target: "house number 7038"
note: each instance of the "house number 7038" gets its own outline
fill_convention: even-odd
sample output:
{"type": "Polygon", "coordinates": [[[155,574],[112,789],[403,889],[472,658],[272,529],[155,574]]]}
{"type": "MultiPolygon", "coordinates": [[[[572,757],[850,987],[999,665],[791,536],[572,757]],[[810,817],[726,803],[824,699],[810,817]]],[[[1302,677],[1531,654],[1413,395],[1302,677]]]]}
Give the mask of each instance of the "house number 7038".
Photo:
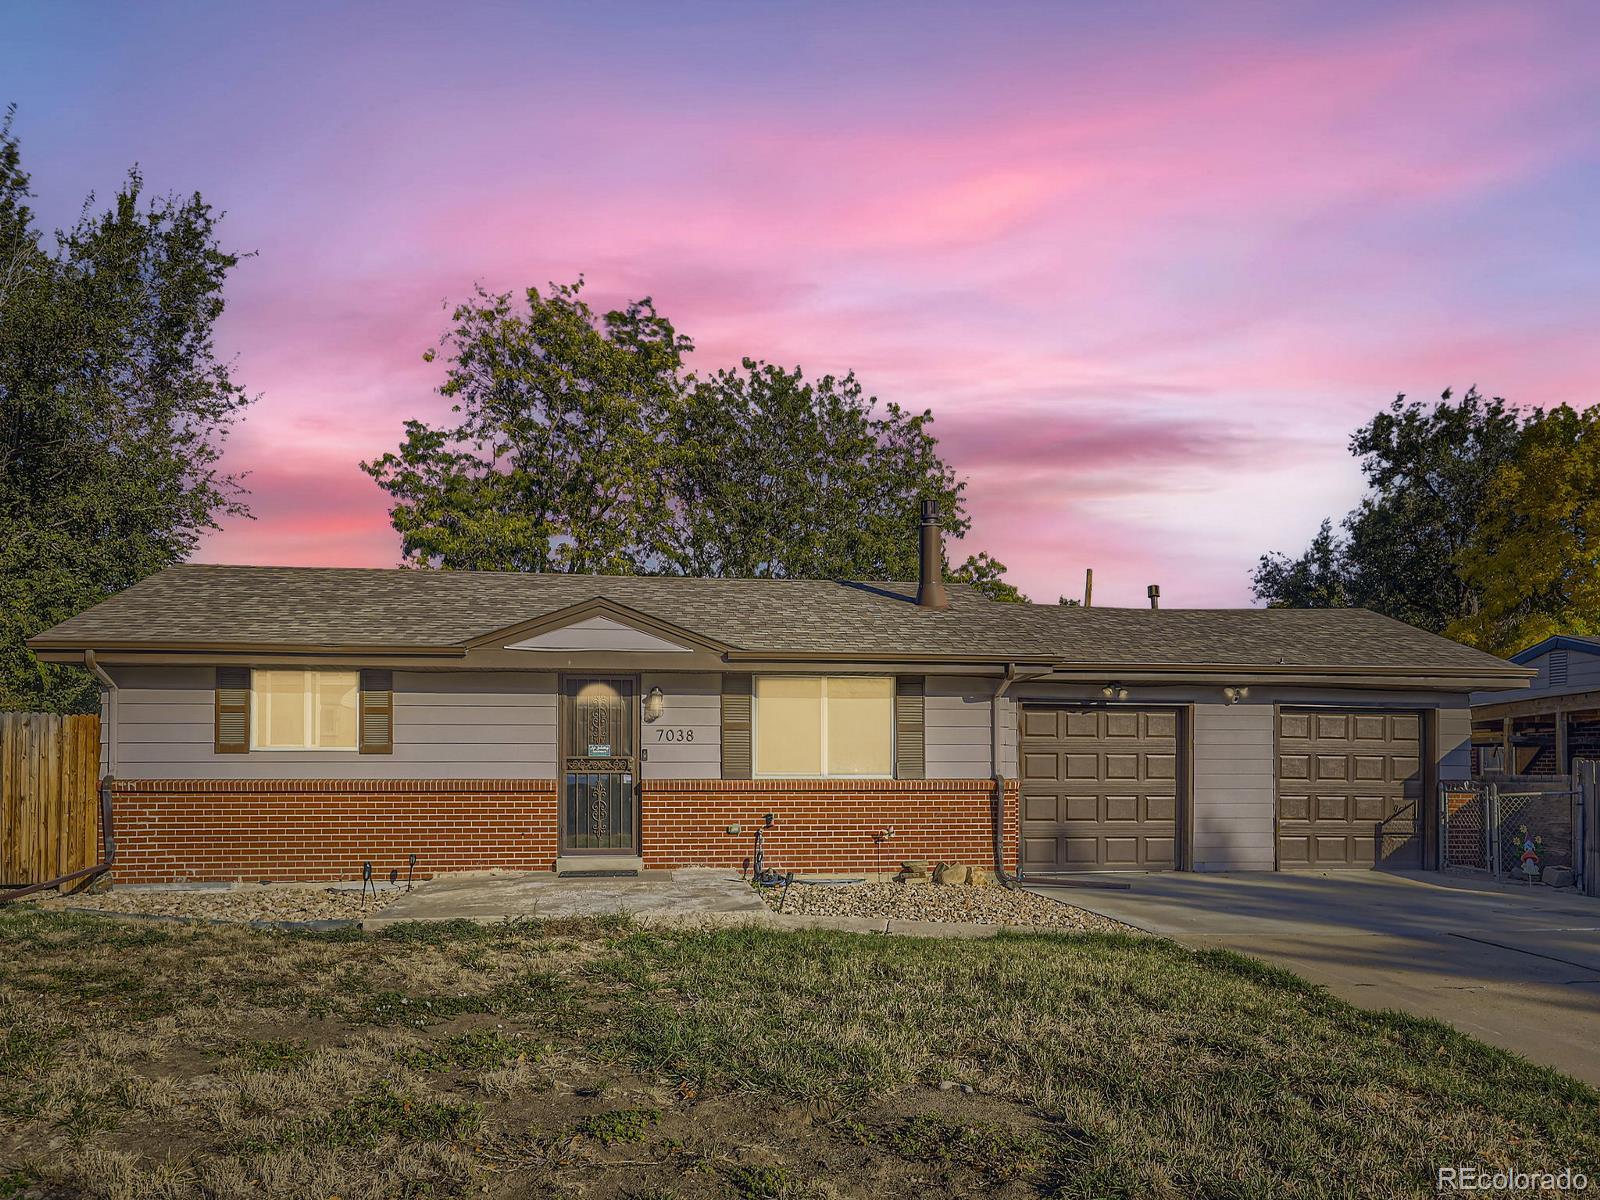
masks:
{"type": "Polygon", "coordinates": [[[693,728],[659,728],[655,730],[657,742],[691,742],[695,740],[693,728]]]}

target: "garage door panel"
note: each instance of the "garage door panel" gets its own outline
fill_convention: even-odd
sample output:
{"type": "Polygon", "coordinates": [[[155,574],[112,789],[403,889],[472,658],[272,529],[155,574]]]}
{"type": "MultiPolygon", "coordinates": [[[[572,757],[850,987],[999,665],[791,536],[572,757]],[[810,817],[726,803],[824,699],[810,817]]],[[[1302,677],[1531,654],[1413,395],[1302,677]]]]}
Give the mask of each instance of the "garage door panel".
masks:
{"type": "Polygon", "coordinates": [[[1030,781],[1054,781],[1060,779],[1060,760],[1058,755],[1051,753],[1026,752],[1023,756],[1023,779],[1030,781]]]}
{"type": "Polygon", "coordinates": [[[1028,710],[1024,709],[1022,729],[1024,738],[1035,737],[1055,737],[1057,733],[1057,713],[1049,710],[1028,710]]]}
{"type": "Polygon", "coordinates": [[[1361,754],[1352,757],[1353,769],[1351,777],[1357,781],[1382,781],[1388,778],[1389,759],[1383,755],[1361,754]]]}
{"type": "Polygon", "coordinates": [[[1376,865],[1421,866],[1421,841],[1418,815],[1424,787],[1420,715],[1414,712],[1351,711],[1280,712],[1278,724],[1277,833],[1279,867],[1339,869],[1370,868],[1376,865]]]}
{"type": "Polygon", "coordinates": [[[1082,866],[1094,866],[1100,863],[1100,837],[1067,837],[1060,839],[1063,852],[1062,860],[1067,864],[1082,866]]]}
{"type": "Polygon", "coordinates": [[[1140,713],[1122,711],[1120,712],[1107,712],[1104,719],[1104,736],[1108,739],[1116,739],[1120,738],[1135,739],[1140,736],[1140,713]]]}
{"type": "Polygon", "coordinates": [[[1060,803],[1057,797],[1050,795],[1023,795],[1021,805],[1021,816],[1024,821],[1054,822],[1061,818],[1060,803]]]}
{"type": "Polygon", "coordinates": [[[1149,738],[1166,738],[1175,739],[1177,734],[1177,717],[1175,713],[1167,712],[1153,712],[1142,714],[1145,736],[1149,738]]]}
{"type": "Polygon", "coordinates": [[[1068,795],[1065,809],[1061,814],[1062,821],[1099,821],[1099,795],[1068,795]]]}
{"type": "Polygon", "coordinates": [[[1036,771],[1024,770],[1022,811],[1026,866],[1032,870],[1171,869],[1177,840],[1178,713],[1169,709],[1032,706],[1023,704],[1021,756],[1025,762],[1035,757],[1052,763],[1057,777],[1039,778],[1036,771]],[[1038,718],[1036,711],[1050,711],[1051,721],[1038,718]]]}
{"type": "Polygon", "coordinates": [[[1106,754],[1104,765],[1105,778],[1109,780],[1134,780],[1140,777],[1138,754],[1118,753],[1106,754]]]}
{"type": "Polygon", "coordinates": [[[1353,717],[1354,727],[1354,735],[1357,740],[1374,741],[1382,741],[1387,739],[1388,718],[1381,714],[1366,714],[1353,717]]]}
{"type": "Polygon", "coordinates": [[[1349,778],[1348,759],[1343,755],[1318,755],[1315,760],[1315,778],[1319,781],[1343,781],[1349,778]]]}
{"type": "Polygon", "coordinates": [[[1314,726],[1317,740],[1323,742],[1348,740],[1350,719],[1347,715],[1320,714],[1315,717],[1314,726]]]}
{"type": "Polygon", "coordinates": [[[1309,838],[1303,834],[1284,834],[1279,838],[1279,859],[1281,863],[1292,865],[1309,865],[1310,857],[1309,838]]]}
{"type": "Polygon", "coordinates": [[[1065,727],[1064,735],[1068,737],[1095,739],[1099,738],[1101,732],[1099,714],[1093,712],[1069,711],[1064,714],[1065,727]]]}

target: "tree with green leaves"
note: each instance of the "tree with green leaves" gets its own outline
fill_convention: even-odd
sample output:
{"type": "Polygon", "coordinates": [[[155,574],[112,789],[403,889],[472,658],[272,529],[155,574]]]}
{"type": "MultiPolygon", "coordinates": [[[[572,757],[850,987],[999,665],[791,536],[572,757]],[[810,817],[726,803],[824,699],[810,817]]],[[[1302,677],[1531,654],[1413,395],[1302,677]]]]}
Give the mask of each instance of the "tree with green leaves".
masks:
{"type": "Polygon", "coordinates": [[[1273,606],[1316,607],[1351,605],[1373,609],[1438,633],[1478,611],[1482,589],[1461,573],[1461,556],[1477,539],[1492,481],[1519,449],[1524,415],[1500,398],[1484,399],[1474,387],[1454,403],[1449,388],[1433,407],[1399,397],[1351,437],[1350,452],[1359,457],[1370,491],[1344,520],[1342,536],[1325,520],[1309,548],[1295,559],[1278,553],[1263,555],[1252,577],[1255,597],[1273,606]]]}
{"type": "Polygon", "coordinates": [[[1581,411],[1562,405],[1535,415],[1527,426],[1515,457],[1499,469],[1490,485],[1476,536],[1461,557],[1461,578],[1481,598],[1476,611],[1455,621],[1447,631],[1451,637],[1506,656],[1555,634],[1600,635],[1600,406],[1581,411]]]}
{"type": "Polygon", "coordinates": [[[628,574],[649,570],[658,559],[668,509],[659,432],[681,401],[681,368],[691,344],[645,299],[599,317],[581,297],[582,279],[571,285],[552,285],[548,296],[530,287],[517,308],[510,294],[478,293],[455,310],[445,345],[449,366],[440,394],[452,400],[455,420],[439,427],[408,420],[402,447],[361,466],[392,497],[391,518],[407,561],[442,568],[628,574]]]}
{"type": "Polygon", "coordinates": [[[148,199],[138,170],[132,170],[106,210],[95,212],[91,196],[76,223],[47,246],[29,207],[30,185],[9,114],[0,130],[0,708],[94,711],[99,703],[94,679],[81,669],[40,663],[23,640],[192,553],[201,535],[225,515],[247,515],[240,480],[219,465],[225,435],[249,399],[214,352],[213,330],[223,308],[223,285],[239,259],[219,246],[216,214],[198,195],[148,199]]]}
{"type": "MultiPolygon", "coordinates": [[[[527,291],[519,308],[508,295],[479,294],[456,310],[445,342],[449,366],[441,393],[454,401],[454,420],[441,426],[408,421],[402,446],[362,466],[392,498],[391,516],[408,562],[453,569],[689,574],[707,576],[910,579],[917,575],[915,527],[922,499],[935,499],[948,532],[957,539],[968,530],[962,483],[940,455],[930,412],[878,404],[852,375],[807,380],[803,372],[752,360],[700,379],[684,370],[692,344],[645,299],[600,315],[584,301],[580,282],[527,291]]],[[[1022,598],[1003,578],[1004,565],[975,554],[947,573],[1001,599],[1022,598]]]]}

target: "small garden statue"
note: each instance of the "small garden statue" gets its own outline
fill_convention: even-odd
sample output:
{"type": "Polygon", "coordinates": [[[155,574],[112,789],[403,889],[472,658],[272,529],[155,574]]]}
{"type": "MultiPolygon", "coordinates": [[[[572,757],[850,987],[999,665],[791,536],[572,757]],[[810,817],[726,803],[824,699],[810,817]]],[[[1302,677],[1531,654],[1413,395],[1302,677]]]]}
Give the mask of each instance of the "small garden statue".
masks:
{"type": "Polygon", "coordinates": [[[1523,825],[1518,829],[1521,852],[1519,866],[1520,871],[1530,880],[1538,878],[1541,872],[1539,852],[1542,847],[1542,837],[1531,835],[1527,826],[1523,825]]]}

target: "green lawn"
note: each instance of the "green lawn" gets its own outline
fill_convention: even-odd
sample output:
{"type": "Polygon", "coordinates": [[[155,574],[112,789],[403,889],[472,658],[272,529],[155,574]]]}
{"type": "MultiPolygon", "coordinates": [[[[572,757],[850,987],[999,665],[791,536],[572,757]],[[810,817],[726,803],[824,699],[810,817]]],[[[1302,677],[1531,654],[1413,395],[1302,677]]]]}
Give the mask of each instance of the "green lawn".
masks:
{"type": "Polygon", "coordinates": [[[1600,1092],[1425,1020],[1359,1011],[1288,975],[1226,953],[1191,953],[1155,938],[1032,934],[966,942],[746,930],[660,932],[595,922],[489,927],[398,926],[380,935],[307,935],[0,910],[0,1196],[337,1196],[838,1197],[912,1194],[1107,1197],[1426,1196],[1439,1163],[1536,1170],[1600,1164],[1600,1092]]]}

